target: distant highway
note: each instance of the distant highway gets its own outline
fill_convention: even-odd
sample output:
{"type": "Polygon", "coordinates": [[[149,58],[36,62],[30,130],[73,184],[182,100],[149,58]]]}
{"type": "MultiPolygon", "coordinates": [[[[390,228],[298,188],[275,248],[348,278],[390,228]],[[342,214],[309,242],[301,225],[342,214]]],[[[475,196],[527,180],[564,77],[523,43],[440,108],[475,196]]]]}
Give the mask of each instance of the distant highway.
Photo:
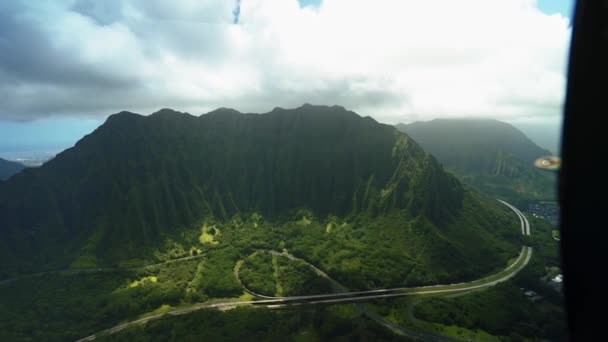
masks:
{"type": "MultiPolygon", "coordinates": [[[[260,300],[238,301],[229,301],[211,304],[201,303],[187,308],[177,309],[161,314],[155,315],[124,323],[89,336],[77,341],[91,341],[101,334],[112,334],[137,324],[144,324],[149,321],[161,318],[167,315],[175,316],[189,313],[206,308],[212,308],[221,309],[247,305],[264,306],[268,308],[276,308],[292,306],[351,303],[357,303],[377,299],[429,294],[451,294],[467,292],[493,286],[499,283],[509,280],[522,270],[530,261],[532,254],[532,247],[523,246],[517,259],[502,271],[493,275],[469,282],[406,288],[408,287],[350,292],[341,292],[330,294],[282,297],[270,297],[266,296],[260,300]]],[[[431,333],[412,331],[406,329],[367,309],[357,305],[364,314],[390,329],[396,333],[416,339],[421,339],[433,341],[447,341],[451,339],[431,333]]],[[[266,252],[287,257],[293,260],[301,260],[311,267],[317,274],[329,280],[343,289],[345,288],[313,265],[286,252],[281,252],[265,250],[266,252]]],[[[530,226],[528,220],[518,209],[506,202],[499,200],[503,204],[507,206],[518,215],[523,235],[530,235],[530,226]]],[[[235,274],[238,280],[238,264],[235,268],[235,274]]],[[[248,288],[248,292],[253,293],[248,288]]]]}
{"type": "Polygon", "coordinates": [[[498,201],[508,207],[517,214],[520,220],[522,232],[522,235],[530,236],[530,225],[527,219],[519,209],[508,203],[499,199],[498,200],[498,201]]]}

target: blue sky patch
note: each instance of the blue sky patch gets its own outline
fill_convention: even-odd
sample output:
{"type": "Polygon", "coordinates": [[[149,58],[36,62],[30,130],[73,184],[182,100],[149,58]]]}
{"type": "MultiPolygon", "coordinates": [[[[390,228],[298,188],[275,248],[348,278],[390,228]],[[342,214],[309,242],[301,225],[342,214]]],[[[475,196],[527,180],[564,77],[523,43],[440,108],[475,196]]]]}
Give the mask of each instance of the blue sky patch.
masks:
{"type": "Polygon", "coordinates": [[[315,7],[319,7],[322,2],[322,0],[299,0],[300,6],[301,7],[308,7],[306,6],[315,7]]]}
{"type": "Polygon", "coordinates": [[[543,12],[549,14],[554,14],[559,13],[568,18],[572,18],[572,13],[574,9],[575,0],[538,0],[537,7],[543,12]]]}
{"type": "Polygon", "coordinates": [[[0,121],[0,153],[39,150],[52,150],[58,152],[71,146],[85,135],[92,132],[96,128],[103,123],[103,119],[99,118],[93,119],[84,119],[80,117],[74,118],[50,118],[24,122],[10,121],[0,121]]]}

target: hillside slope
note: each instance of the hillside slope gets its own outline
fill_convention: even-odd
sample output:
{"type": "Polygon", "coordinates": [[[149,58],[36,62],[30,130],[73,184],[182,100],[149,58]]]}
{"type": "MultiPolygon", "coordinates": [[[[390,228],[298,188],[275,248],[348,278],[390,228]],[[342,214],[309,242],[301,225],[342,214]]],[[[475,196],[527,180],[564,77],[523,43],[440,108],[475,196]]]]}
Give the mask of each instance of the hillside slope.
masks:
{"type": "Polygon", "coordinates": [[[550,200],[555,198],[555,175],[536,169],[533,165],[534,159],[552,154],[548,151],[539,147],[520,131],[509,124],[495,120],[451,119],[437,119],[430,121],[395,125],[399,130],[406,133],[419,143],[426,151],[432,154],[449,170],[466,182],[489,194],[501,196],[514,201],[523,200],[550,200]]]}
{"type": "Polygon", "coordinates": [[[19,163],[7,160],[0,158],[0,181],[5,180],[9,178],[15,174],[19,172],[25,168],[25,166],[19,163]]]}
{"type": "MultiPolygon", "coordinates": [[[[305,105],[292,110],[278,109],[266,114],[243,114],[227,109],[220,109],[198,117],[166,109],[148,116],[125,112],[110,116],[102,126],[39,168],[26,170],[0,185],[0,273],[5,275],[44,269],[106,265],[140,264],[157,260],[169,240],[198,244],[198,240],[190,238],[203,222],[222,224],[222,240],[232,236],[231,245],[244,243],[234,233],[240,227],[235,218],[254,214],[264,218],[264,226],[277,226],[297,220],[312,221],[309,233],[302,233],[302,239],[312,236],[317,224],[325,233],[325,223],[337,217],[353,223],[352,237],[342,236],[333,246],[337,252],[351,248],[355,259],[380,247],[378,242],[389,229],[401,235],[386,243],[388,252],[412,266],[418,254],[425,253],[425,267],[416,271],[426,275],[417,281],[435,279],[432,270],[440,270],[443,277],[472,276],[503,263],[505,254],[516,253],[517,230],[510,231],[510,215],[496,204],[466,189],[411,139],[391,126],[378,123],[337,106],[331,107],[305,105]],[[468,269],[449,271],[458,263],[469,265],[468,269]],[[361,240],[360,248],[352,248],[352,238],[361,240]]],[[[324,237],[310,245],[310,240],[297,242],[300,231],[284,228],[276,240],[300,249],[309,259],[327,262],[336,256],[318,253],[324,237]]],[[[368,266],[377,281],[383,281],[375,267],[368,266]]],[[[273,241],[268,228],[265,242],[273,241]]]]}

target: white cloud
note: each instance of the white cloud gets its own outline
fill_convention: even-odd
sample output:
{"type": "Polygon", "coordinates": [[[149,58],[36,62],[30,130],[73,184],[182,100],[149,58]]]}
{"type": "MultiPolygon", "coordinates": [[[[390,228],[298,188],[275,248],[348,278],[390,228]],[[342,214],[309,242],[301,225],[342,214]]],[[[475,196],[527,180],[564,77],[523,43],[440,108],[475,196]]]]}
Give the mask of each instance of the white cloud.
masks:
{"type": "MultiPolygon", "coordinates": [[[[559,117],[565,89],[565,65],[570,34],[568,19],[559,15],[543,15],[531,0],[373,0],[324,0],[321,6],[300,8],[296,0],[242,0],[239,25],[232,25],[234,4],[230,1],[171,1],[157,1],[95,2],[83,0],[66,2],[50,8],[23,7],[10,12],[12,26],[0,29],[7,38],[0,49],[14,47],[10,32],[21,32],[25,24],[47,43],[37,53],[55,57],[50,60],[25,58],[26,63],[40,63],[34,69],[63,68],[64,72],[23,76],[33,67],[0,58],[0,90],[11,93],[1,97],[0,115],[7,117],[33,117],[55,113],[76,114],[97,113],[105,115],[125,108],[147,112],[166,106],[198,114],[224,105],[248,112],[265,112],[276,106],[291,107],[307,102],[318,104],[338,104],[388,123],[445,117],[479,116],[510,120],[531,117],[552,119],[559,117]]],[[[21,49],[14,53],[32,54],[34,50],[21,49]]]]}

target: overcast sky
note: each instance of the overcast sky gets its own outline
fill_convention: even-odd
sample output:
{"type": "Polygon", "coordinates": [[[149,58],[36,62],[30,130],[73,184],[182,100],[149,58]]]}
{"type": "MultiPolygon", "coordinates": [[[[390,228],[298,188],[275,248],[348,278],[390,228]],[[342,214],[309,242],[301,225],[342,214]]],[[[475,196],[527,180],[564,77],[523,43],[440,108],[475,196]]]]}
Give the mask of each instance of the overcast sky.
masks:
{"type": "Polygon", "coordinates": [[[570,35],[570,1],[566,0],[366,0],[326,0],[318,1],[278,0],[179,0],[166,1],[156,0],[98,1],[92,0],[18,1],[2,0],[0,4],[0,134],[16,143],[15,127],[37,127],[43,136],[45,124],[68,122],[65,133],[80,136],[102,122],[108,115],[125,109],[145,114],[167,107],[197,115],[219,107],[231,107],[243,112],[265,112],[277,107],[296,107],[304,103],[340,105],[385,123],[409,122],[444,117],[487,117],[510,121],[556,123],[560,121],[565,85],[566,64],[570,35]]]}

